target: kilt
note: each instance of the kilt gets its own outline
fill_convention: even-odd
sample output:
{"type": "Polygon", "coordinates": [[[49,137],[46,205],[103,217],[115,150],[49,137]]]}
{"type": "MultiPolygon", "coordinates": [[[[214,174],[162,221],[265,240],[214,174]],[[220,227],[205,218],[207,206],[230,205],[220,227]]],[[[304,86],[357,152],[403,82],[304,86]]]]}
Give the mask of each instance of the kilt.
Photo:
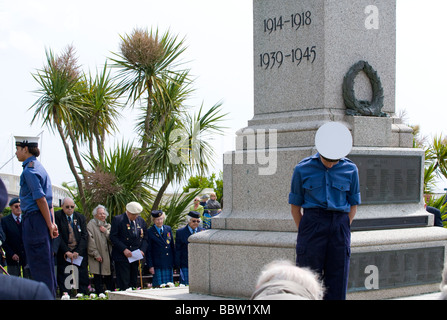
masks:
{"type": "Polygon", "coordinates": [[[162,284],[166,284],[169,282],[174,283],[173,278],[173,269],[171,268],[160,269],[158,268],[154,268],[154,273],[152,282],[152,286],[154,287],[158,287],[162,284]]]}
{"type": "Polygon", "coordinates": [[[184,267],[185,268],[180,268],[180,284],[189,285],[189,277],[188,268],[184,267]]]}

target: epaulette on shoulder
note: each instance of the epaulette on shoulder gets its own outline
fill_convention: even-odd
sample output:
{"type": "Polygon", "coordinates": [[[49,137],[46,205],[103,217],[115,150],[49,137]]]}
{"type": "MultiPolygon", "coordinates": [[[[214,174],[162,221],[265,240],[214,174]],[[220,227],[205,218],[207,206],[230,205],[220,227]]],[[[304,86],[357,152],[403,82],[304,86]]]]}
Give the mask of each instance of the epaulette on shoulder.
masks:
{"type": "Polygon", "coordinates": [[[310,162],[315,159],[312,158],[314,157],[307,157],[303,159],[298,163],[298,165],[302,165],[310,162]]]}
{"type": "Polygon", "coordinates": [[[32,160],[30,163],[29,161],[28,168],[34,168],[34,163],[32,160]]]}

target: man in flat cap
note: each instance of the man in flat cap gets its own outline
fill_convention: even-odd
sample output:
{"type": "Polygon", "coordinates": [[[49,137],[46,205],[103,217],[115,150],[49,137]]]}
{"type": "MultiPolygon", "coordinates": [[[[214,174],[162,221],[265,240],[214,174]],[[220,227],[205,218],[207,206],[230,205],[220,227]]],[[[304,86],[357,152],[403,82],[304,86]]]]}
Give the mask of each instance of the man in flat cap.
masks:
{"type": "Polygon", "coordinates": [[[25,251],[22,238],[22,212],[20,206],[20,198],[12,198],[9,204],[12,213],[1,220],[1,225],[6,238],[3,244],[3,247],[5,251],[7,266],[8,264],[8,274],[20,277],[23,271],[23,278],[30,278],[30,273],[29,268],[27,265],[25,251]]]}
{"type": "Polygon", "coordinates": [[[147,237],[147,226],[145,221],[139,214],[143,211],[143,207],[137,202],[131,202],[126,205],[126,212],[113,218],[111,226],[110,239],[113,245],[112,252],[112,258],[115,262],[116,278],[116,285],[120,290],[124,290],[137,287],[137,278],[138,274],[139,260],[131,262],[128,259],[133,257],[132,252],[139,250],[143,256],[146,252],[148,244],[147,237]]]}
{"type": "Polygon", "coordinates": [[[324,282],[326,290],[324,300],[342,300],[346,299],[350,257],[350,226],[357,210],[357,206],[361,203],[358,170],[355,164],[346,157],[352,149],[352,137],[349,131],[344,125],[334,122],[328,122],[317,131],[315,142],[318,153],[303,160],[295,167],[291,183],[291,191],[289,195],[289,202],[293,219],[298,229],[298,235],[296,249],[296,264],[300,267],[307,267],[319,273],[324,282]]]}
{"type": "Polygon", "coordinates": [[[16,141],[16,155],[19,161],[22,162],[23,170],[20,179],[20,201],[23,214],[22,225],[22,236],[28,264],[30,268],[31,277],[35,280],[44,282],[55,297],[56,294],[56,279],[54,269],[54,260],[52,246],[52,239],[58,237],[58,230],[54,218],[54,213],[52,203],[52,190],[50,178],[45,169],[37,159],[40,154],[38,146],[38,138],[34,137],[15,137],[16,141]]]}
{"type": "Polygon", "coordinates": [[[176,231],[175,246],[175,264],[180,270],[180,283],[185,285],[189,285],[188,253],[188,246],[189,242],[188,240],[190,236],[206,229],[199,227],[200,219],[200,213],[195,211],[190,211],[186,217],[187,221],[187,225],[185,227],[181,228],[176,231]]]}

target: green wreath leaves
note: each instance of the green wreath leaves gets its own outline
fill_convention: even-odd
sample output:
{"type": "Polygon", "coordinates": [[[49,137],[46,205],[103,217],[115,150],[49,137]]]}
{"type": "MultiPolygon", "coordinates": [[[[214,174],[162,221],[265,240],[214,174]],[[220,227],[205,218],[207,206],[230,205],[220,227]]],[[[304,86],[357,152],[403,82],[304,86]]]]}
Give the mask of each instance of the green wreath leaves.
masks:
{"type": "Polygon", "coordinates": [[[384,104],[384,98],[383,89],[380,78],[375,70],[365,61],[359,61],[351,67],[347,74],[345,75],[343,85],[343,97],[345,105],[347,109],[346,114],[353,116],[364,116],[387,117],[389,116],[381,111],[384,104]],[[361,70],[365,73],[369,79],[372,87],[373,94],[372,101],[357,100],[355,96],[354,83],[355,85],[355,79],[361,70]]]}

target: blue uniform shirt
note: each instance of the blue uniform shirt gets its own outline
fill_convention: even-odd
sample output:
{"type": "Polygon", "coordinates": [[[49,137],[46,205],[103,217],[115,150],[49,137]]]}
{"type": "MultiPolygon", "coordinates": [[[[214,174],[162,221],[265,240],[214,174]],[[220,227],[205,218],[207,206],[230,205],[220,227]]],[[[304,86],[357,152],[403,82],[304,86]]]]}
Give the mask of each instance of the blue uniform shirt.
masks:
{"type": "Polygon", "coordinates": [[[337,211],[348,212],[352,206],[361,204],[359,179],[358,170],[355,164],[347,158],[343,158],[335,165],[331,169],[326,168],[321,161],[319,153],[304,159],[295,167],[291,184],[291,191],[289,194],[289,204],[300,206],[304,208],[320,208],[337,211]]]}
{"type": "Polygon", "coordinates": [[[49,208],[52,208],[52,188],[50,179],[46,171],[40,162],[33,155],[23,162],[23,171],[20,178],[20,205],[24,213],[39,210],[36,200],[45,197],[48,203],[49,208]]]}

